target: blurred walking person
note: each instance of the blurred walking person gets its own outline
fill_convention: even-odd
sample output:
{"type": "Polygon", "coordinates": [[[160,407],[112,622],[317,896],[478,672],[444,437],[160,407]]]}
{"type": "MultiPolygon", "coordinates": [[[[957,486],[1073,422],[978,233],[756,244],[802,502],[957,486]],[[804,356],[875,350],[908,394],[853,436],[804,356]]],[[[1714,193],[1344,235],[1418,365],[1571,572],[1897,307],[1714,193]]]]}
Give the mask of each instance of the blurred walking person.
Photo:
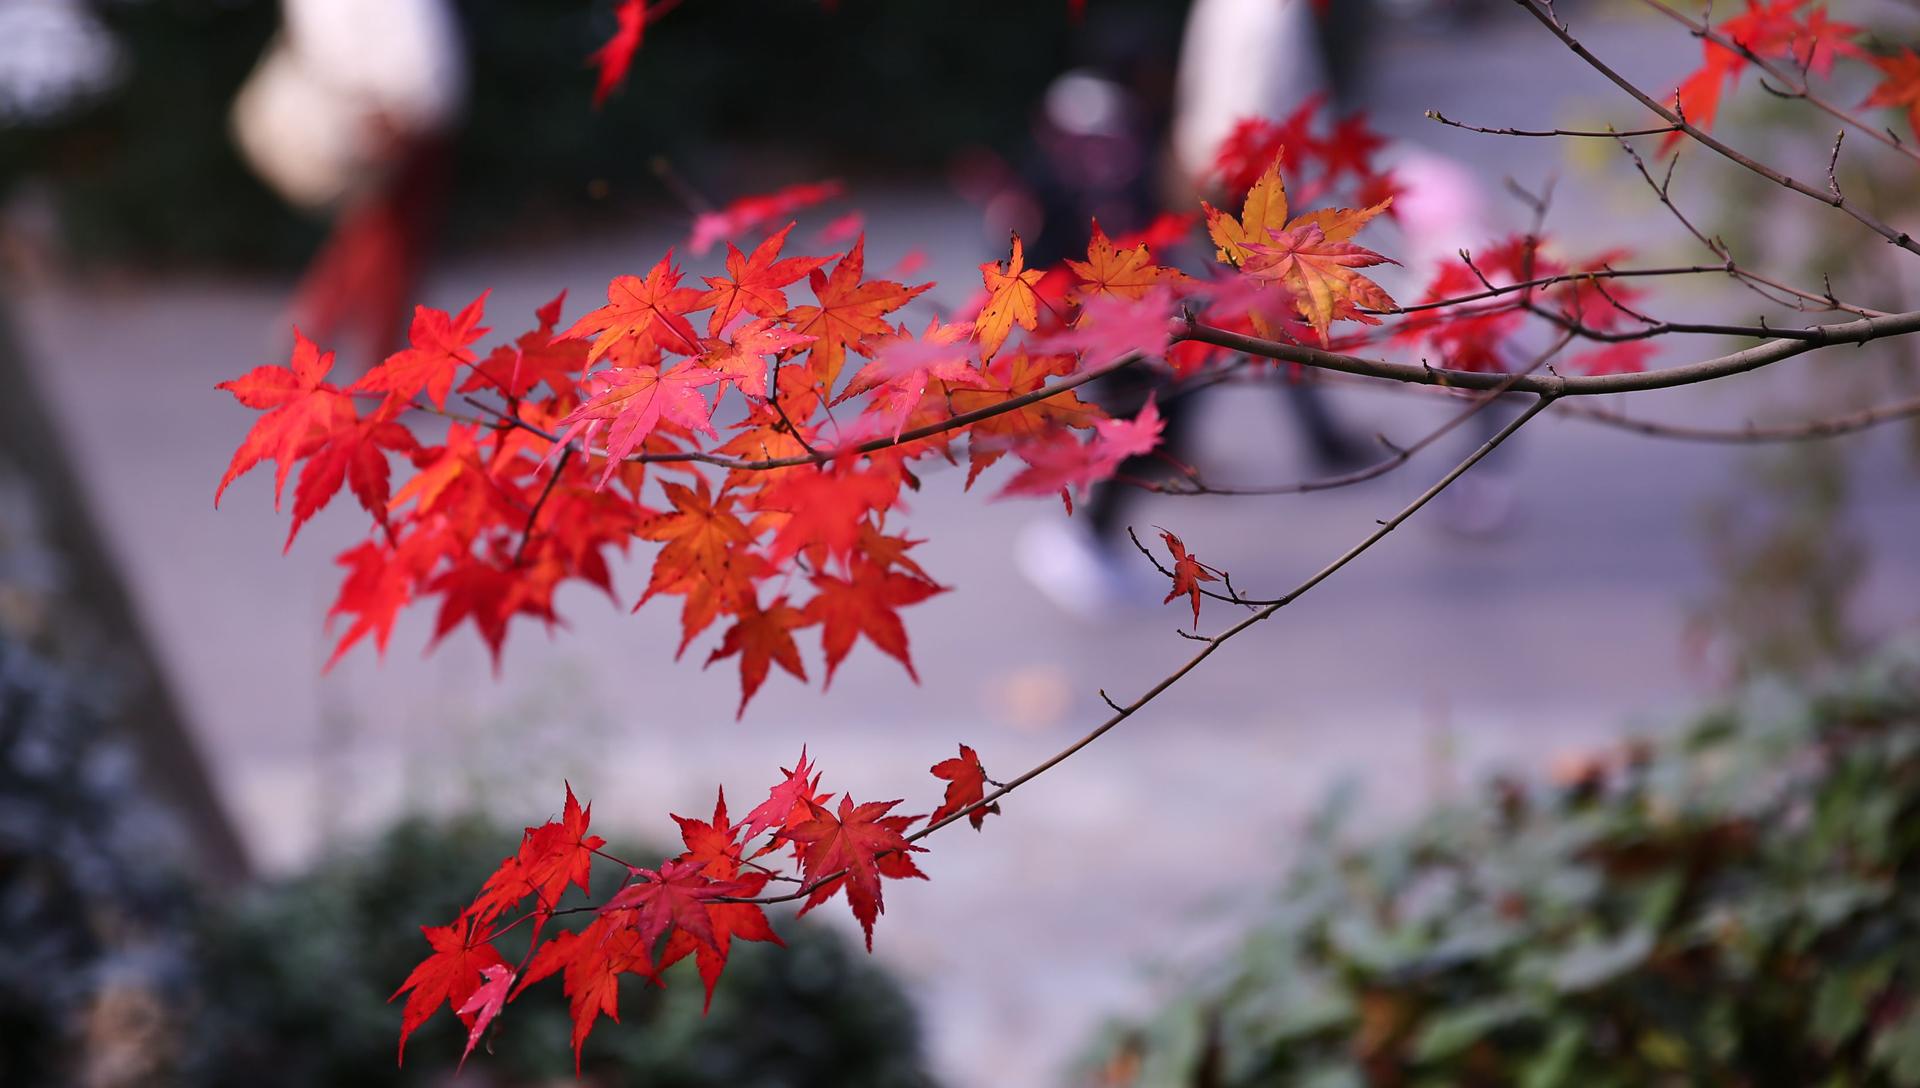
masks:
{"type": "Polygon", "coordinates": [[[308,336],[329,347],[346,346],[364,368],[396,349],[438,222],[450,167],[451,141],[467,94],[467,71],[457,19],[451,0],[282,0],[283,26],[235,100],[232,116],[235,137],[250,166],[290,204],[333,218],[331,234],[307,270],[293,300],[294,320],[308,336]]]}

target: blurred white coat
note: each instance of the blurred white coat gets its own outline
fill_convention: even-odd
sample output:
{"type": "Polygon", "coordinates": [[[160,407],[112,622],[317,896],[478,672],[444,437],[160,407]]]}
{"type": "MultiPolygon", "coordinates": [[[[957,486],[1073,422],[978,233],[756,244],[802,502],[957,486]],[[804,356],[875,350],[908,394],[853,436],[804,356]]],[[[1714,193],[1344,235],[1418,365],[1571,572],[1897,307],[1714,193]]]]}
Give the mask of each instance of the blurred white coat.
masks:
{"type": "Polygon", "coordinates": [[[335,205],[383,183],[406,148],[451,129],[466,97],[467,70],[455,15],[449,0],[283,0],[284,26],[242,88],[231,113],[235,138],[251,167],[290,203],[311,209],[335,205]]]}

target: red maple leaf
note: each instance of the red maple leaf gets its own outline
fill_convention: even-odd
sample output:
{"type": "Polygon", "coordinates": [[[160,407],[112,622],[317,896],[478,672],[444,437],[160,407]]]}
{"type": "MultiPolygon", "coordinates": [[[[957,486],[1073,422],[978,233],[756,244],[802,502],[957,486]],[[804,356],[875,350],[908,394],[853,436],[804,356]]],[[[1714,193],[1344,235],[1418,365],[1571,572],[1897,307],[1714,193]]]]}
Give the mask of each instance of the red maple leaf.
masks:
{"type": "Polygon", "coordinates": [[[896,609],[923,601],[946,590],[921,578],[886,570],[865,560],[855,562],[848,578],[817,574],[811,581],[817,592],[803,611],[803,625],[822,624],[822,644],[827,664],[826,686],[830,686],[837,665],[847,656],[858,636],[865,635],[876,647],[900,661],[916,684],[918,679],[910,657],[906,631],[896,609]]]}
{"type": "Polygon", "coordinates": [[[856,804],[843,795],[836,812],[810,802],[812,819],[788,830],[788,837],[804,846],[802,857],[804,879],[813,889],[800,913],[804,914],[845,887],[852,912],[861,923],[870,952],[873,924],[884,909],[881,877],[927,879],[911,861],[910,852],[925,852],[907,841],[902,832],[920,817],[888,816],[900,800],[856,804]]]}
{"type": "Polygon", "coordinates": [[[809,817],[808,804],[826,800],[814,794],[821,777],[810,763],[804,746],[793,769],[782,768],[783,779],[771,789],[768,798],[749,812],[740,825],[740,841],[747,842],[770,830],[786,828],[809,817]]]}
{"type": "Polygon", "coordinates": [[[593,101],[598,108],[624,80],[643,38],[648,15],[645,0],[620,0],[614,12],[617,24],[614,34],[589,56],[589,62],[597,67],[598,71],[593,101]]]}
{"type": "Polygon", "coordinates": [[[784,670],[804,682],[806,678],[805,670],[792,635],[793,628],[806,625],[802,613],[788,604],[786,597],[779,597],[764,611],[749,601],[740,611],[733,626],[727,630],[720,646],[708,657],[707,665],[736,655],[740,657],[742,695],[736,717],[743,716],[746,705],[764,682],[773,663],[778,663],[784,670]]]}
{"type": "Polygon", "coordinates": [[[713,816],[710,822],[675,815],[671,816],[680,827],[686,851],[680,856],[680,860],[698,864],[702,872],[716,880],[731,880],[739,874],[742,847],[736,833],[738,828],[729,822],[724,794],[722,789],[718,795],[713,816]]]}
{"type": "Polygon", "coordinates": [[[816,470],[802,469],[766,486],[758,495],[758,509],[786,515],[768,548],[768,559],[777,564],[804,550],[820,549],[829,558],[845,561],[854,549],[870,513],[888,509],[899,495],[899,478],[878,468],[858,468],[852,458],[842,458],[816,470]]]}
{"type": "MultiPolygon", "coordinates": [[[[966,325],[942,325],[936,317],[918,340],[903,331],[873,345],[871,362],[857,373],[834,403],[879,390],[869,402],[867,419],[874,434],[888,434],[897,439],[906,421],[935,382],[957,387],[977,387],[985,384],[985,378],[974,365],[966,338],[971,329],[966,325]]],[[[842,435],[843,441],[856,436],[842,435]]]]}
{"type": "Polygon", "coordinates": [[[931,284],[908,287],[892,281],[861,281],[864,273],[864,235],[829,273],[816,268],[809,276],[809,283],[818,305],[796,307],[785,318],[795,332],[817,337],[810,353],[816,383],[830,388],[835,384],[847,350],[861,351],[867,337],[882,336],[894,331],[884,316],[899,308],[928,289],[931,284]]]}
{"type": "MultiPolygon", "coordinates": [[[[783,944],[769,924],[761,907],[751,903],[722,903],[709,901],[706,905],[712,940],[706,943],[683,929],[670,934],[660,963],[662,969],[693,953],[697,968],[706,988],[706,998],[709,1008],[714,990],[724,969],[733,937],[783,944]]],[[[729,823],[723,792],[719,795],[711,822],[675,816],[687,849],[678,860],[695,866],[712,879],[734,882],[733,897],[748,898],[762,894],[771,875],[763,872],[740,875],[741,846],[735,835],[739,828],[729,823]]]]}
{"type": "Polygon", "coordinates": [[[332,418],[336,426],[326,433],[319,446],[309,456],[298,480],[292,521],[284,550],[289,550],[301,526],[329,502],[345,482],[360,503],[382,526],[387,523],[391,468],[386,455],[388,451],[410,454],[420,449],[411,432],[398,423],[376,417],[358,421],[350,415],[337,414],[332,418]]]}
{"type": "Polygon", "coordinates": [[[1870,58],[1870,62],[1880,71],[1882,78],[1871,94],[1862,104],[1862,108],[1879,107],[1901,107],[1905,109],[1910,128],[1915,134],[1920,134],[1920,54],[1910,47],[1904,47],[1897,52],[1870,58]]]}
{"type": "Polygon", "coordinates": [[[562,819],[526,829],[516,854],[505,859],[484,883],[481,892],[466,912],[479,924],[487,923],[529,895],[534,895],[539,913],[551,914],[570,883],[588,893],[594,852],[606,843],[601,836],[587,834],[591,818],[591,805],[581,807],[568,782],[562,819]]]}
{"type": "Polygon", "coordinates": [[[1196,631],[1202,591],[1200,583],[1218,580],[1213,570],[1188,553],[1182,541],[1170,531],[1161,530],[1161,534],[1174,560],[1171,590],[1162,602],[1169,603],[1183,594],[1190,597],[1196,631]]]}
{"type": "Polygon", "coordinates": [[[747,314],[768,319],[781,317],[789,308],[783,288],[804,278],[827,263],[827,257],[798,257],[779,259],[779,255],[795,224],[791,223],[763,240],[750,255],[745,255],[731,242],[727,243],[726,275],[703,278],[709,289],[701,298],[696,308],[710,308],[709,335],[718,336],[738,315],[747,314]]]}
{"type": "Polygon", "coordinates": [[[618,1001],[620,976],[633,972],[657,983],[657,972],[651,956],[651,947],[635,930],[620,926],[611,915],[602,914],[581,932],[562,931],[544,945],[531,959],[520,981],[519,990],[557,972],[563,972],[563,992],[568,998],[572,1023],[572,1043],[576,1056],[576,1076],[579,1072],[581,1047],[600,1014],[619,1022],[618,1001]]]}
{"type": "MultiPolygon", "coordinates": [[[[929,816],[929,825],[938,825],[945,819],[984,799],[987,776],[975,751],[962,743],[959,747],[959,755],[934,765],[930,770],[933,775],[948,781],[942,804],[929,816]]],[[[975,809],[968,814],[968,819],[976,831],[980,829],[987,814],[999,814],[999,807],[997,803],[975,809]]]]}
{"type": "MultiPolygon", "coordinates": [[[[695,956],[697,970],[705,985],[706,997],[705,1009],[710,1009],[713,992],[725,968],[733,938],[785,945],[772,928],[761,906],[750,903],[710,903],[707,908],[712,934],[711,943],[699,940],[684,929],[675,931],[668,939],[660,964],[662,970],[691,953],[695,956]]],[[[734,883],[734,895],[742,898],[760,895],[771,878],[767,873],[749,873],[734,883]]]]}
{"type": "Polygon", "coordinates": [[[490,291],[484,291],[457,315],[426,306],[416,306],[410,332],[410,346],[389,356],[349,387],[349,392],[385,393],[390,400],[406,402],[424,390],[435,408],[443,408],[458,367],[476,362],[476,355],[467,347],[491,330],[479,326],[490,291]]]}
{"type": "Polygon", "coordinates": [[[230,391],[243,406],[268,411],[248,431],[216,488],[216,508],[228,484],[266,459],[275,460],[275,504],[277,510],[286,480],[294,465],[335,429],[340,418],[353,419],[356,413],[349,399],[324,379],[334,365],[334,352],[322,352],[295,327],[293,352],[288,367],[259,366],[240,378],[215,386],[230,391]]]}
{"type": "Polygon", "coordinates": [[[717,897],[739,895],[740,887],[735,881],[719,881],[702,874],[703,866],[696,862],[676,859],[663,862],[658,870],[633,869],[633,875],[642,879],[625,887],[601,908],[602,915],[614,917],[621,925],[632,927],[640,936],[643,946],[650,949],[671,929],[681,930],[700,942],[718,949],[709,914],[709,901],[717,897]]]}
{"type": "Polygon", "coordinates": [[[398,1058],[403,1064],[405,1044],[411,1033],[427,1021],[443,1003],[451,1006],[464,1022],[472,1023],[475,1014],[461,1011],[482,984],[483,969],[504,965],[504,960],[492,944],[479,939],[476,927],[460,920],[450,925],[420,927],[434,951],[428,958],[415,967],[403,983],[388,1000],[394,1000],[404,993],[410,994],[403,1008],[398,1058]]]}
{"type": "Polygon", "coordinates": [[[596,374],[591,382],[596,391],[591,399],[560,420],[562,445],[576,437],[589,442],[604,429],[604,451],[607,462],[597,486],[604,487],[625,459],[663,423],[673,423],[718,437],[709,420],[714,409],[697,390],[718,381],[721,374],[700,366],[687,364],[664,370],[645,367],[613,368],[596,374]]]}
{"type": "Polygon", "coordinates": [[[557,398],[571,395],[587,367],[588,344],[580,340],[554,339],[554,332],[567,292],[563,291],[536,311],[539,323],[537,328],[521,335],[512,345],[500,345],[484,359],[474,364],[472,371],[458,389],[464,394],[492,388],[509,399],[526,398],[543,381],[557,398]]]}
{"type": "Polygon", "coordinates": [[[678,286],[682,273],[672,266],[671,249],[643,278],[630,275],[617,276],[608,284],[607,304],[582,316],[558,339],[594,338],[587,360],[589,366],[616,347],[632,352],[635,359],[646,359],[662,348],[686,355],[699,354],[698,337],[684,314],[699,307],[704,293],[694,288],[678,286]]]}
{"type": "Polygon", "coordinates": [[[708,351],[698,359],[698,365],[716,373],[721,381],[730,382],[744,393],[765,399],[770,395],[768,379],[768,358],[813,343],[814,337],[792,332],[771,320],[763,318],[745,323],[734,331],[730,339],[703,341],[708,351]]]}
{"type": "MultiPolygon", "coordinates": [[[[1823,5],[1801,17],[1811,0],[1747,0],[1746,10],[1714,27],[1720,36],[1762,58],[1787,57],[1802,71],[1828,76],[1837,55],[1860,56],[1860,51],[1850,40],[1862,32],[1861,26],[1830,21],[1823,5]]],[[[1702,40],[1702,65],[1679,83],[1672,97],[1675,107],[1688,122],[1704,131],[1714,124],[1724,92],[1736,83],[1750,62],[1745,55],[1711,40],[1702,40]]],[[[1682,134],[1669,133],[1662,141],[1662,152],[1676,145],[1682,134]]]]}

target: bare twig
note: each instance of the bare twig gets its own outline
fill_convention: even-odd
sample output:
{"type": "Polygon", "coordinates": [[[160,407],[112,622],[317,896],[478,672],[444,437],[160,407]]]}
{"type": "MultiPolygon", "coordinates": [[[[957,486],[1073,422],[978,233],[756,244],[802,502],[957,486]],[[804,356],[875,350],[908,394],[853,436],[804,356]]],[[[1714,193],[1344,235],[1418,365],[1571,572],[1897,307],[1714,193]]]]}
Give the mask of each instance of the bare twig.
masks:
{"type": "Polygon", "coordinates": [[[1687,121],[1678,113],[1662,104],[1599,58],[1578,41],[1544,0],[1514,0],[1583,61],[1662,119],[1675,126],[1687,137],[1742,167],[1783,187],[1842,211],[1892,244],[1920,256],[1920,245],[1907,232],[1894,228],[1845,199],[1817,189],[1743,153],[1687,121]]]}

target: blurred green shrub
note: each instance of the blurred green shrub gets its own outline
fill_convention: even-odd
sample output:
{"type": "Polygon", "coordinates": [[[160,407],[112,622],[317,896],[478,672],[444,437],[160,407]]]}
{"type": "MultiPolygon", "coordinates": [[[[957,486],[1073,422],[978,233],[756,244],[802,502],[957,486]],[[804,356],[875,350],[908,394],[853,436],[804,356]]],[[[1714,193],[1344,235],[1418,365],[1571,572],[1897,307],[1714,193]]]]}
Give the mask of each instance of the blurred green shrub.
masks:
{"type": "Polygon", "coordinates": [[[1405,832],[1363,847],[1340,846],[1335,812],[1317,827],[1277,901],[1238,948],[1142,1022],[1108,1028],[1084,1066],[1082,1082],[1101,1085],[1562,1085],[1588,1087],[1656,1085],[1920,1086],[1920,664],[1913,653],[1808,696],[1759,685],[1672,740],[1631,745],[1563,773],[1547,787],[1497,783],[1485,803],[1442,806],[1405,832]]]}
{"type": "MultiPolygon", "coordinates": [[[[444,1012],[410,1039],[404,1069],[394,1064],[399,1009],[386,1000],[425,948],[416,922],[453,917],[515,839],[479,822],[413,822],[402,824],[363,851],[337,857],[303,876],[267,887],[207,913],[202,926],[201,993],[186,1083],[219,1088],[273,1084],[282,1088],[425,1086],[448,1082],[465,1041],[465,1029],[444,1012]]],[[[737,945],[709,1015],[702,1016],[703,989],[690,964],[670,970],[665,991],[629,979],[620,996],[621,1024],[605,1025],[588,1040],[582,1064],[585,1084],[643,1084],[655,1088],[824,1085],[917,1086],[931,1083],[922,1066],[916,1020],[901,990],[857,948],[822,926],[776,921],[790,947],[737,945]]],[[[476,1052],[466,1071],[473,1083],[507,1085],[570,1081],[569,1021],[559,987],[542,984],[515,1001],[502,1019],[491,1056],[476,1052]]]]}

